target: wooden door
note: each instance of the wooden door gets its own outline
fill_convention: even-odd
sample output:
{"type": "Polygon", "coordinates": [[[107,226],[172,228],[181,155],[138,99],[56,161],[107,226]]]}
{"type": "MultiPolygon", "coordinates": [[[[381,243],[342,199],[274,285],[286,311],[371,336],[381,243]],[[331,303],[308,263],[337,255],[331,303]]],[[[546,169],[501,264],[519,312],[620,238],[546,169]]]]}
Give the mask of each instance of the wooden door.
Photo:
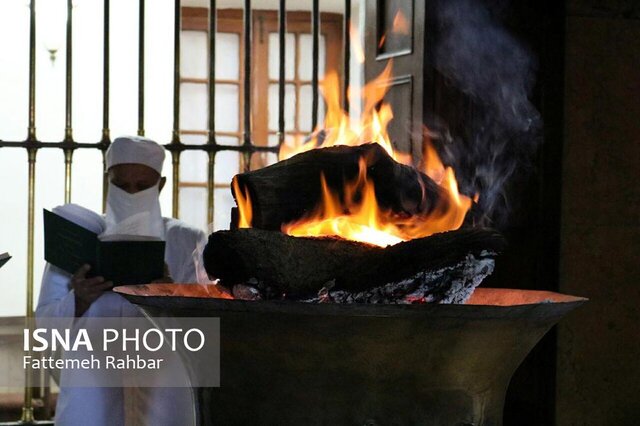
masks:
{"type": "Polygon", "coordinates": [[[381,73],[389,61],[393,61],[393,78],[385,84],[390,87],[384,99],[392,105],[394,117],[389,126],[389,134],[396,147],[402,151],[412,153],[417,162],[421,158],[424,81],[424,67],[425,33],[424,29],[425,6],[423,1],[405,0],[367,0],[365,20],[365,78],[368,83],[381,73]]]}

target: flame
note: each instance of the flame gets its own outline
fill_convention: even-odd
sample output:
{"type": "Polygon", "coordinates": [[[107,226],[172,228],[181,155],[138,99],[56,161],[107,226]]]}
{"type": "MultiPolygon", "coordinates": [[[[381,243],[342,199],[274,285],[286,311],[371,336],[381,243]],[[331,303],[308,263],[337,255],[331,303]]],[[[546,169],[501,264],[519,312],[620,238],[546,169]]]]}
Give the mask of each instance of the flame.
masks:
{"type": "MultiPolygon", "coordinates": [[[[402,10],[398,10],[393,20],[392,27],[389,34],[391,36],[397,35],[401,35],[405,36],[410,34],[410,25],[402,10]]],[[[387,35],[385,32],[381,37],[378,43],[378,48],[380,49],[384,46],[387,39],[387,35]]]]}
{"type": "Polygon", "coordinates": [[[395,234],[393,224],[386,223],[379,217],[374,187],[372,183],[367,180],[365,160],[361,158],[359,162],[359,174],[356,180],[345,187],[345,200],[346,212],[338,195],[331,192],[323,175],[321,176],[322,198],[319,209],[312,216],[284,226],[282,231],[293,236],[339,236],[356,241],[364,242],[384,247],[404,241],[395,234]]]}
{"type": "Polygon", "coordinates": [[[323,126],[315,129],[313,136],[309,140],[301,142],[299,138],[287,141],[282,145],[279,154],[279,159],[283,160],[312,149],[329,147],[337,145],[357,146],[369,142],[375,142],[382,146],[391,157],[404,164],[411,164],[411,157],[394,149],[386,128],[393,117],[392,107],[387,103],[382,101],[388,89],[388,84],[392,77],[392,61],[389,61],[382,73],[370,82],[366,84],[362,91],[363,109],[360,122],[352,126],[350,117],[342,108],[340,100],[340,86],[338,74],[334,72],[329,72],[320,85],[320,89],[325,101],[327,110],[323,126]]]}
{"type": "MultiPolygon", "coordinates": [[[[444,165],[441,160],[428,135],[428,132],[424,132],[423,147],[422,171],[441,187],[445,196],[438,200],[434,213],[428,217],[429,227],[433,231],[428,233],[429,236],[434,233],[457,229],[461,226],[468,211],[471,207],[473,203],[472,199],[464,194],[460,194],[457,182],[453,168],[444,165]]],[[[421,229],[413,229],[418,233],[412,238],[417,238],[427,230],[426,226],[421,229]]],[[[473,197],[477,201],[479,195],[477,194],[473,197]]]]}
{"type": "Polygon", "coordinates": [[[402,12],[402,10],[398,10],[393,20],[392,33],[404,35],[409,35],[410,31],[409,22],[405,16],[402,12]]]}
{"type": "Polygon", "coordinates": [[[236,200],[238,207],[238,212],[239,216],[238,223],[238,228],[251,228],[252,216],[252,209],[251,200],[249,192],[245,187],[242,192],[240,189],[237,177],[234,177],[232,181],[234,192],[236,196],[236,200]]]}
{"type": "Polygon", "coordinates": [[[441,196],[428,214],[405,216],[380,208],[376,199],[374,182],[367,178],[366,161],[362,157],[359,162],[359,174],[355,180],[346,184],[344,188],[344,200],[341,200],[338,194],[332,193],[326,182],[325,178],[321,175],[322,200],[315,211],[299,220],[283,226],[282,231],[291,236],[312,236],[317,237],[334,236],[384,247],[412,239],[425,237],[440,232],[456,229],[462,225],[464,218],[472,203],[470,198],[459,193],[453,168],[443,166],[437,154],[428,161],[430,170],[441,179],[439,183],[442,190],[441,196]]]}
{"type": "MultiPolygon", "coordinates": [[[[438,184],[440,193],[435,205],[430,206],[427,213],[408,216],[381,208],[376,199],[374,182],[367,177],[367,167],[364,159],[360,159],[358,176],[351,182],[346,182],[341,195],[328,187],[325,177],[321,175],[322,198],[316,208],[306,216],[294,222],[283,225],[282,231],[293,236],[333,236],[367,243],[383,247],[405,241],[459,228],[472,204],[471,198],[459,193],[458,186],[453,169],[443,164],[425,131],[423,159],[421,170],[438,184]]],[[[380,75],[365,85],[360,94],[363,106],[361,117],[355,124],[342,108],[339,76],[334,72],[328,73],[322,83],[320,88],[326,104],[326,113],[324,121],[305,142],[295,139],[286,141],[281,147],[279,157],[283,160],[312,149],[342,145],[355,146],[371,142],[378,143],[396,162],[413,166],[412,156],[394,149],[387,130],[388,124],[394,118],[391,106],[383,100],[393,76],[391,60],[380,75]]],[[[241,218],[248,217],[242,224],[250,227],[251,207],[248,195],[242,194],[237,197],[241,218]]],[[[394,20],[394,31],[401,33],[408,30],[408,24],[404,16],[397,16],[394,20]]],[[[241,194],[235,181],[235,194],[241,194]]]]}

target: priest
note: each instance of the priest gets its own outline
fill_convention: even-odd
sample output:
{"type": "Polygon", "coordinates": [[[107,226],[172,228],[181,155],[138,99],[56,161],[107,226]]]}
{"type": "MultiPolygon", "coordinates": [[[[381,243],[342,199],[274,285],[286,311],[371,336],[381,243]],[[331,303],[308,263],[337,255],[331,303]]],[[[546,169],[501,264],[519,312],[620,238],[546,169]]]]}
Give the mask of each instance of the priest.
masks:
{"type": "MultiPolygon", "coordinates": [[[[124,235],[151,237],[166,241],[165,250],[165,276],[161,281],[198,282],[197,257],[200,250],[206,243],[206,234],[176,219],[162,217],[158,195],[167,181],[161,174],[166,152],[164,148],[152,140],[141,137],[119,137],[113,141],[106,153],[106,162],[108,177],[106,212],[103,216],[77,205],[69,204],[53,208],[55,213],[98,234],[100,239],[117,239],[124,235]]],[[[100,276],[88,278],[89,265],[82,266],[72,275],[48,263],[44,271],[39,299],[36,311],[36,318],[69,317],[133,317],[141,315],[137,307],[131,304],[118,294],[109,291],[114,284],[100,276]]],[[[64,387],[64,372],[56,410],[56,425],[123,425],[125,416],[124,388],[82,388],[64,387]]],[[[189,424],[181,415],[190,404],[188,389],[176,390],[154,389],[152,397],[146,399],[152,403],[143,420],[146,424],[169,425],[189,424]]]]}

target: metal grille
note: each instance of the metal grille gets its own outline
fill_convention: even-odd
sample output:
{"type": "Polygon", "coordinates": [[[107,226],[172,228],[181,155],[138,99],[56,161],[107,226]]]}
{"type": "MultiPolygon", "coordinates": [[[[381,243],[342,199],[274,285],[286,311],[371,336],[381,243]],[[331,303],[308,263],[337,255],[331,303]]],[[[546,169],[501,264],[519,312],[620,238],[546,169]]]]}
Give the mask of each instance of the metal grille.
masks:
{"type": "MultiPolygon", "coordinates": [[[[79,149],[95,149],[101,151],[104,165],[105,153],[111,142],[109,109],[110,95],[110,9],[110,0],[103,0],[104,16],[103,49],[102,126],[101,139],[96,142],[80,142],[75,140],[72,124],[73,50],[72,38],[74,22],[72,0],[67,0],[65,100],[65,122],[64,139],[60,141],[39,140],[36,129],[36,0],[30,0],[28,111],[28,130],[26,140],[18,141],[0,140],[0,148],[12,148],[25,149],[28,155],[27,299],[26,304],[27,326],[32,328],[34,287],[34,219],[36,180],[35,176],[37,153],[44,149],[61,149],[64,154],[64,201],[70,203],[72,192],[72,169],[74,152],[79,149]]],[[[206,144],[189,144],[181,142],[180,125],[180,52],[181,0],[175,0],[173,86],[173,123],[171,140],[164,143],[164,147],[171,153],[173,182],[172,193],[172,215],[177,218],[179,210],[180,160],[182,152],[189,150],[201,150],[208,154],[207,217],[209,222],[213,222],[215,178],[215,154],[222,151],[236,151],[241,154],[246,170],[251,166],[251,155],[260,152],[278,152],[279,146],[259,146],[253,142],[251,123],[251,70],[252,0],[244,0],[243,31],[244,41],[243,105],[242,118],[244,131],[242,141],[238,146],[219,144],[215,137],[216,59],[216,0],[209,0],[209,45],[208,138],[206,144]]],[[[285,136],[285,41],[287,4],[286,0],[279,0],[278,15],[279,76],[278,85],[278,143],[283,144],[285,136]]],[[[145,135],[145,88],[144,84],[145,68],[145,0],[139,0],[138,67],[138,89],[137,134],[145,135]]],[[[318,123],[319,93],[319,37],[320,13],[319,0],[312,0],[312,128],[318,123]]],[[[349,110],[346,92],[349,80],[351,8],[351,0],[344,0],[343,44],[344,108],[349,110]]],[[[32,420],[32,375],[26,374],[24,421],[32,420]]],[[[107,180],[103,177],[103,210],[105,206],[107,180]]]]}

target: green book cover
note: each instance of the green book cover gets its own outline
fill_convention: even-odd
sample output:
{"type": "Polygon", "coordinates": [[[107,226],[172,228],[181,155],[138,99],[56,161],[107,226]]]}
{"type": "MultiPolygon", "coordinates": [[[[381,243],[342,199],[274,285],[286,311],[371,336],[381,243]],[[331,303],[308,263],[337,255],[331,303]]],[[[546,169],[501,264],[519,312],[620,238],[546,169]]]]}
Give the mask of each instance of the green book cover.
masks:
{"type": "Polygon", "coordinates": [[[88,276],[102,276],[109,281],[113,281],[114,285],[147,283],[164,276],[164,261],[165,241],[100,241],[95,233],[45,209],[44,213],[45,257],[46,261],[72,274],[83,264],[87,263],[92,266],[88,276]]]}

